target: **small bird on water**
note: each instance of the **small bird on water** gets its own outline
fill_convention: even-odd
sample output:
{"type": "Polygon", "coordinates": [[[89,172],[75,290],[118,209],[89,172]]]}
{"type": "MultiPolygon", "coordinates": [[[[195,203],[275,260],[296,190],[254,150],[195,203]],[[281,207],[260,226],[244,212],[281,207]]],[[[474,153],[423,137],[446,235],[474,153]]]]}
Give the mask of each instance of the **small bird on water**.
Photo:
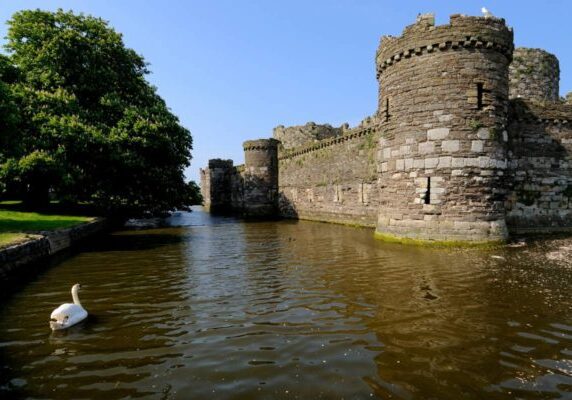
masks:
{"type": "Polygon", "coordinates": [[[483,14],[485,18],[489,18],[493,17],[493,15],[487,8],[483,7],[482,6],[481,11],[483,14]]]}

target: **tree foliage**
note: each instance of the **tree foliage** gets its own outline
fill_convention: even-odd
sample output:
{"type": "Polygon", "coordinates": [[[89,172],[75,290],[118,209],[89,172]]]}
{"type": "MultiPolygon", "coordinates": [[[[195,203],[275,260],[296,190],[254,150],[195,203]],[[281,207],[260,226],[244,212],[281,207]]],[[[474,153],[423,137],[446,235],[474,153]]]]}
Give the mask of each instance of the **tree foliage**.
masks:
{"type": "Polygon", "coordinates": [[[5,153],[0,161],[5,164],[2,175],[7,186],[18,187],[29,195],[35,194],[44,202],[49,189],[62,200],[92,202],[106,212],[133,215],[145,213],[158,214],[177,208],[185,208],[192,203],[194,194],[184,180],[184,170],[190,163],[192,144],[191,134],[179,122],[146,79],[148,69],[143,57],[125,46],[121,36],[99,18],[60,11],[25,10],[14,14],[10,21],[6,45],[10,58],[0,59],[0,75],[5,69],[7,78],[2,78],[9,90],[5,96],[0,85],[0,119],[17,127],[18,144],[5,153]],[[22,159],[37,162],[37,172],[46,172],[39,185],[37,175],[24,173],[22,159]],[[2,117],[5,109],[12,119],[2,117]]]}

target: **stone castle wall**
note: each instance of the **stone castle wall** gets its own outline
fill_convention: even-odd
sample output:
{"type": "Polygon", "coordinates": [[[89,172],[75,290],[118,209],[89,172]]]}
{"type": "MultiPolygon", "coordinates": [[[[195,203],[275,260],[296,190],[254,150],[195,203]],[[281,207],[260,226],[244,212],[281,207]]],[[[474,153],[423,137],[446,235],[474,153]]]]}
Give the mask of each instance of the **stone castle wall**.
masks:
{"type": "Polygon", "coordinates": [[[541,49],[521,48],[516,48],[514,51],[513,60],[509,67],[510,71],[509,75],[510,83],[510,98],[522,98],[532,100],[539,102],[555,102],[559,100],[559,80],[560,72],[558,59],[553,55],[541,49]]]}
{"type": "Polygon", "coordinates": [[[245,165],[237,167],[224,160],[217,160],[201,173],[206,206],[219,205],[247,215],[254,209],[264,209],[263,215],[353,224],[376,228],[377,237],[401,240],[493,242],[506,240],[509,233],[555,231],[572,229],[572,104],[558,98],[559,60],[542,50],[520,48],[514,51],[512,30],[500,18],[453,15],[448,25],[435,26],[433,15],[422,15],[398,37],[383,37],[376,55],[376,68],[379,85],[378,111],[351,130],[346,124],[338,128],[311,123],[301,126],[274,128],[274,142],[245,143],[245,165]]]}
{"type": "Polygon", "coordinates": [[[346,131],[344,135],[309,145],[281,152],[279,158],[280,214],[285,217],[344,223],[374,227],[377,216],[379,193],[377,185],[377,175],[375,157],[380,130],[374,125],[367,127],[360,127],[346,131]]]}
{"type": "Polygon", "coordinates": [[[511,190],[507,200],[507,224],[512,232],[534,232],[568,230],[572,227],[572,105],[568,105],[553,103],[548,106],[542,106],[536,103],[517,99],[511,103],[511,122],[509,126],[509,141],[508,145],[509,161],[508,172],[511,177],[511,190]]]}
{"type": "Polygon", "coordinates": [[[316,124],[312,122],[308,122],[306,125],[286,127],[280,125],[273,129],[273,138],[280,141],[284,149],[289,149],[307,145],[326,139],[343,135],[350,127],[346,124],[345,124],[337,128],[327,124],[316,124]]]}

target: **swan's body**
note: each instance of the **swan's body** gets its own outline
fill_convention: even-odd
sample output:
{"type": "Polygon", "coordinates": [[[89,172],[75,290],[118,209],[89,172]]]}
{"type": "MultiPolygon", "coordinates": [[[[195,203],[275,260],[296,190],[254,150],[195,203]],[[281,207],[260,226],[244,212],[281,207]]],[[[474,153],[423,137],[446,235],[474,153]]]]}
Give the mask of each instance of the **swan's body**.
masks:
{"type": "Polygon", "coordinates": [[[59,330],[68,328],[80,322],[86,318],[88,314],[86,310],[82,306],[79,300],[78,293],[81,286],[80,284],[76,284],[71,288],[72,298],[75,303],[66,303],[61,305],[52,312],[50,318],[50,326],[52,330],[59,330]]]}
{"type": "Polygon", "coordinates": [[[483,8],[482,6],[481,11],[483,14],[485,18],[489,18],[493,17],[493,14],[488,10],[484,7],[483,8]]]}

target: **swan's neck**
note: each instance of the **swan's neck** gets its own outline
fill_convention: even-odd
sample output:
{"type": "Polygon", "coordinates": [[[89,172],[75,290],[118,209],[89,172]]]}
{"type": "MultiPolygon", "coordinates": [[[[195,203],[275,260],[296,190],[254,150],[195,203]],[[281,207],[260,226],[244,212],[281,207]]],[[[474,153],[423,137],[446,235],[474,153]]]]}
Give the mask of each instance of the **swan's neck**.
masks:
{"type": "Polygon", "coordinates": [[[74,304],[82,306],[79,300],[78,294],[78,290],[74,287],[73,289],[72,287],[72,297],[74,304]]]}

